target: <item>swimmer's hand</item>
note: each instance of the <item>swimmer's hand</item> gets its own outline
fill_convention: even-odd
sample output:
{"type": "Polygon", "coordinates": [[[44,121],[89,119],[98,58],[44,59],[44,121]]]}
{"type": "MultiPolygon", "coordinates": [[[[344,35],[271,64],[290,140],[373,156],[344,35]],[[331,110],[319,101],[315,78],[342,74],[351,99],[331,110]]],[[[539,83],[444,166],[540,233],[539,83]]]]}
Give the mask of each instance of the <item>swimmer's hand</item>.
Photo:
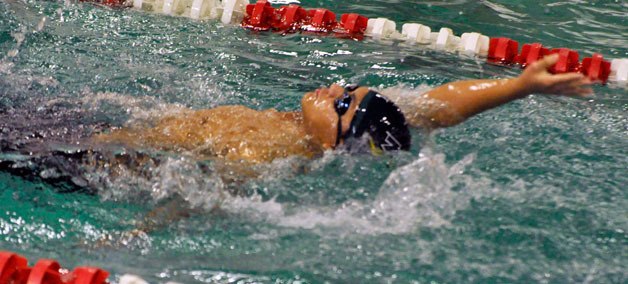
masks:
{"type": "Polygon", "coordinates": [[[549,69],[557,63],[559,59],[558,54],[553,54],[531,64],[525,70],[518,78],[524,89],[523,95],[536,94],[550,94],[577,97],[585,97],[591,95],[594,91],[588,86],[592,83],[590,79],[579,73],[550,74],[549,69]]]}

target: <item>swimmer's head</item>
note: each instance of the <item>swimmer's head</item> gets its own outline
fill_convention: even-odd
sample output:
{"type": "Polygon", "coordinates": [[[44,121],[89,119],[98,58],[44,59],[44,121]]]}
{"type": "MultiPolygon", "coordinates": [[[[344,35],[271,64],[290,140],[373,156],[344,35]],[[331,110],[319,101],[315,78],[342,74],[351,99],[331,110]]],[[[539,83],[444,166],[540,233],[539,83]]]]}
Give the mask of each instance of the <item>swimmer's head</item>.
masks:
{"type": "Polygon", "coordinates": [[[306,129],[309,134],[326,149],[335,148],[342,144],[347,144],[352,150],[357,145],[369,145],[373,151],[409,150],[411,143],[411,136],[403,114],[395,104],[380,94],[365,87],[350,87],[344,88],[335,84],[327,88],[321,88],[306,94],[302,100],[302,107],[306,129]],[[365,141],[369,143],[356,143],[365,141]]]}

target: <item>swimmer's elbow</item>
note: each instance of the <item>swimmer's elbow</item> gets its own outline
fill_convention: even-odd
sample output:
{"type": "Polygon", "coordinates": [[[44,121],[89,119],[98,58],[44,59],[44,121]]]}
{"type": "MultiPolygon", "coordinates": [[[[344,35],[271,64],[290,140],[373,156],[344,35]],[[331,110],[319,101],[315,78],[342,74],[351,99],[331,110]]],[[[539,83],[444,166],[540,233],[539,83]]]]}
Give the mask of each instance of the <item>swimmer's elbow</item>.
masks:
{"type": "Polygon", "coordinates": [[[444,115],[439,115],[432,119],[433,128],[439,128],[452,127],[457,125],[465,121],[467,119],[458,115],[454,116],[446,114],[442,114],[444,115]]]}

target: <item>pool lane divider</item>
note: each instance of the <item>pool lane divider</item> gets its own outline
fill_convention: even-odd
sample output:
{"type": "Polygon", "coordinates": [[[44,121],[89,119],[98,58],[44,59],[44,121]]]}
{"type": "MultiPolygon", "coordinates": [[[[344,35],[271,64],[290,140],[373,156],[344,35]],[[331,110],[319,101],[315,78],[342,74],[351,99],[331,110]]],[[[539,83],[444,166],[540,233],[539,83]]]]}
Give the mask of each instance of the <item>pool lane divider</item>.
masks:
{"type": "MultiPolygon", "coordinates": [[[[26,258],[16,253],[5,251],[0,251],[0,284],[108,284],[109,272],[99,268],[83,266],[70,271],[61,267],[57,261],[50,259],[42,259],[36,262],[34,266],[29,267],[26,258]]],[[[121,275],[118,284],[149,284],[148,282],[137,276],[129,274],[121,275]]],[[[173,282],[168,282],[165,284],[180,284],[173,282]]]]}
{"type": "MultiPolygon", "coordinates": [[[[370,37],[376,40],[388,40],[403,41],[426,46],[433,49],[486,58],[489,63],[504,66],[517,66],[524,68],[548,55],[559,54],[559,61],[550,71],[556,74],[570,72],[580,72],[593,81],[606,84],[608,80],[628,84],[628,58],[607,60],[601,54],[596,53],[580,62],[580,56],[577,51],[565,48],[550,49],[539,43],[523,44],[520,51],[518,42],[507,37],[491,38],[478,32],[464,33],[460,36],[456,36],[451,28],[443,27],[435,33],[430,27],[417,23],[405,23],[399,33],[396,22],[386,18],[370,18],[354,13],[342,14],[338,23],[336,13],[324,8],[307,9],[295,4],[274,8],[268,0],[259,0],[252,4],[247,0],[132,0],[132,7],[139,10],[170,15],[187,17],[198,20],[219,19],[224,24],[238,24],[247,29],[260,32],[271,31],[287,34],[299,32],[311,34],[329,35],[361,41],[365,37],[370,37]]],[[[124,7],[129,4],[125,0],[82,0],[114,7],[124,7]]]]}
{"type": "MultiPolygon", "coordinates": [[[[298,21],[285,17],[281,11],[287,10],[291,11],[304,10],[299,5],[284,6],[275,10],[267,0],[258,0],[255,4],[247,4],[244,18],[240,25],[248,30],[260,31],[295,32],[299,31],[332,34],[343,34],[359,40],[366,36],[376,39],[384,39],[403,40],[421,44],[428,44],[436,50],[457,51],[466,55],[486,57],[490,63],[505,65],[518,65],[524,68],[548,55],[559,54],[559,60],[549,71],[556,74],[572,72],[580,72],[597,82],[606,83],[611,75],[611,62],[605,60],[602,55],[596,54],[580,62],[578,52],[567,48],[550,49],[539,43],[527,44],[523,45],[520,54],[518,49],[519,43],[509,38],[491,38],[476,32],[464,33],[459,37],[455,35],[451,29],[444,27],[437,32],[431,32],[431,28],[417,23],[403,24],[401,34],[397,31],[395,22],[385,18],[366,19],[366,17],[356,14],[342,14],[340,23],[336,23],[336,14],[326,9],[313,9],[301,14],[298,21]],[[361,19],[358,26],[354,20],[353,25],[349,29],[346,19],[350,18],[355,19],[361,19]],[[290,26],[289,30],[285,30],[285,26],[290,26]]],[[[616,61],[621,66],[614,69],[618,70],[616,78],[623,80],[621,65],[624,61],[616,61]]]]}
{"type": "Polygon", "coordinates": [[[57,261],[49,259],[40,259],[34,266],[29,267],[27,263],[27,259],[22,256],[12,252],[0,251],[0,283],[4,284],[8,283],[15,284],[106,284],[110,272],[94,267],[77,267],[72,272],[62,268],[57,261]]]}

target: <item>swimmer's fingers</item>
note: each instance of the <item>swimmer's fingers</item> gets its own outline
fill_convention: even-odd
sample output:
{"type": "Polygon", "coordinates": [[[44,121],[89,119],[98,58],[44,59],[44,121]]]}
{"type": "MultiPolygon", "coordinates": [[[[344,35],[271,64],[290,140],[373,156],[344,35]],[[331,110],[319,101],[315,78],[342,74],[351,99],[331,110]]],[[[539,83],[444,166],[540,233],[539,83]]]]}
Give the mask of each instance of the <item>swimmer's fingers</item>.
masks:
{"type": "Polygon", "coordinates": [[[567,96],[574,97],[585,97],[590,95],[594,92],[588,85],[592,83],[589,79],[583,78],[582,79],[555,84],[547,88],[541,93],[548,94],[567,96]]]}
{"type": "Polygon", "coordinates": [[[591,80],[585,77],[580,74],[574,73],[570,73],[568,74],[564,74],[556,75],[552,76],[552,81],[548,87],[546,88],[544,93],[551,94],[579,97],[583,97],[591,95],[594,91],[588,86],[592,84],[591,80]]]}
{"type": "Polygon", "coordinates": [[[593,89],[589,86],[594,83],[589,79],[589,78],[585,77],[578,81],[571,84],[569,90],[572,92],[565,94],[568,95],[582,97],[586,97],[592,95],[593,93],[593,89]]]}
{"type": "Polygon", "coordinates": [[[549,86],[547,87],[565,85],[563,86],[572,85],[577,85],[586,83],[586,82],[582,80],[587,78],[582,75],[583,74],[577,73],[566,73],[562,74],[552,75],[548,77],[545,83],[549,86]]]}
{"type": "Polygon", "coordinates": [[[552,54],[545,57],[529,66],[523,75],[531,85],[531,91],[535,93],[564,95],[567,96],[575,96],[579,97],[591,95],[593,91],[587,86],[593,84],[590,80],[580,73],[572,73],[556,74],[556,75],[549,73],[549,69],[557,63],[559,59],[558,54],[552,54]]]}
{"type": "Polygon", "coordinates": [[[533,73],[546,71],[558,62],[559,58],[558,54],[553,54],[544,57],[540,60],[533,63],[529,66],[530,72],[535,72],[533,73]]]}
{"type": "Polygon", "coordinates": [[[540,60],[535,62],[528,66],[520,76],[520,79],[525,87],[527,94],[538,93],[546,94],[553,93],[553,89],[557,89],[559,85],[567,83],[581,78],[571,73],[567,74],[553,75],[547,70],[551,67],[558,61],[558,56],[554,54],[545,57],[540,60]]]}

